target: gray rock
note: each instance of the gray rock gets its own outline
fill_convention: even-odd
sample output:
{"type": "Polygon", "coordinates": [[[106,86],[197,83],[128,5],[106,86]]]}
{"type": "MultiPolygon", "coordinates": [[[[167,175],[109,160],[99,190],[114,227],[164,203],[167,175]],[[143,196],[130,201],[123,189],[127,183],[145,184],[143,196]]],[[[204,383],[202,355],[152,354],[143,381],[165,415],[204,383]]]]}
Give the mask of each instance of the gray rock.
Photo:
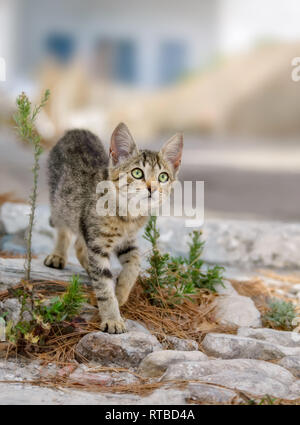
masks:
{"type": "Polygon", "coordinates": [[[288,384],[290,384],[296,380],[291,373],[284,368],[276,364],[265,361],[252,359],[232,359],[228,360],[218,359],[206,359],[208,360],[193,362],[184,362],[174,365],[170,365],[161,379],[163,381],[170,379],[179,379],[196,380],[205,376],[222,373],[226,371],[229,373],[236,372],[240,373],[244,372],[255,371],[260,374],[273,378],[277,377],[277,379],[288,384]]]}
{"type": "MultiPolygon", "coordinates": [[[[3,236],[0,240],[0,249],[3,251],[15,254],[20,254],[24,255],[26,252],[26,243],[25,236],[24,232],[20,232],[15,234],[10,234],[3,236]]],[[[39,255],[43,254],[45,255],[52,251],[53,247],[53,239],[47,235],[43,234],[33,231],[32,238],[32,253],[35,255],[39,255]]]]}
{"type": "Polygon", "coordinates": [[[171,364],[184,362],[195,361],[199,361],[207,359],[207,356],[203,353],[199,351],[184,351],[166,350],[161,351],[156,351],[147,355],[141,362],[138,370],[141,375],[148,377],[157,377],[162,375],[171,364]]]}
{"type": "Polygon", "coordinates": [[[30,206],[25,204],[7,202],[2,205],[1,210],[1,220],[5,229],[5,233],[10,234],[17,233],[24,230],[28,227],[30,210],[30,206]]]}
{"type": "Polygon", "coordinates": [[[169,388],[160,388],[156,390],[150,395],[143,397],[133,394],[118,394],[106,392],[104,393],[74,390],[59,388],[61,389],[44,388],[46,387],[18,384],[10,384],[0,383],[0,405],[33,405],[37,404],[46,405],[149,405],[185,405],[189,394],[187,390],[180,390],[169,388]]]}
{"type": "Polygon", "coordinates": [[[9,404],[105,404],[109,405],[112,404],[124,405],[129,404],[186,404],[186,401],[189,397],[189,392],[185,389],[174,389],[167,385],[158,389],[145,397],[132,394],[118,394],[106,392],[101,393],[97,392],[81,391],[76,391],[68,389],[46,388],[40,385],[36,387],[28,384],[22,384],[23,381],[34,381],[42,379],[50,380],[58,376],[66,376],[67,381],[83,385],[94,385],[103,386],[135,384],[139,379],[132,374],[125,372],[112,372],[110,373],[93,371],[85,365],[80,365],[74,370],[70,365],[60,369],[57,365],[53,364],[44,365],[37,361],[29,362],[16,362],[0,361],[0,381],[4,381],[0,385],[0,405],[9,404]],[[5,381],[10,381],[7,385],[5,381]],[[14,380],[16,384],[12,383],[14,380]]]}
{"type": "Polygon", "coordinates": [[[292,268],[297,269],[300,261],[300,228],[299,224],[295,224],[275,222],[263,222],[236,220],[206,220],[203,229],[203,237],[206,242],[204,252],[204,259],[209,262],[230,265],[235,265],[241,267],[250,268],[255,266],[272,267],[280,269],[287,268],[292,268]]]}
{"type": "Polygon", "coordinates": [[[279,359],[288,355],[295,355],[300,354],[300,348],[286,347],[259,340],[252,338],[247,338],[236,335],[213,333],[211,333],[206,335],[202,343],[202,347],[207,354],[225,359],[238,359],[245,358],[249,359],[272,360],[279,359]]]}
{"type": "Polygon", "coordinates": [[[287,347],[300,347],[300,334],[296,332],[292,332],[275,330],[266,328],[254,329],[246,327],[247,328],[240,328],[238,331],[238,335],[243,337],[247,337],[254,338],[260,340],[265,341],[287,347]]]}
{"type": "Polygon", "coordinates": [[[0,381],[20,381],[27,380],[32,381],[40,378],[40,366],[38,362],[34,362],[29,363],[29,361],[21,362],[4,361],[0,361],[0,381]]]}
{"type": "Polygon", "coordinates": [[[293,391],[291,391],[289,386],[279,381],[275,378],[270,378],[263,375],[258,375],[255,371],[251,371],[242,373],[225,371],[215,375],[206,376],[204,380],[205,382],[223,386],[253,395],[257,397],[262,397],[268,395],[278,398],[281,398],[289,400],[294,400],[300,397],[300,393],[293,391]]]}
{"type": "Polygon", "coordinates": [[[190,400],[192,400],[198,404],[214,404],[212,405],[220,404],[224,405],[225,404],[238,404],[242,402],[242,400],[234,391],[217,386],[199,383],[193,383],[188,383],[187,389],[190,393],[190,400]]]}
{"type": "Polygon", "coordinates": [[[195,340],[178,338],[173,336],[166,336],[164,342],[163,340],[162,345],[168,349],[176,350],[181,351],[191,351],[198,350],[198,344],[195,340]]]}
{"type": "Polygon", "coordinates": [[[237,291],[236,291],[232,285],[228,280],[224,279],[223,281],[223,285],[219,285],[216,289],[217,293],[220,295],[227,296],[234,295],[238,295],[237,291]]]}
{"type": "Polygon", "coordinates": [[[298,398],[300,398],[300,380],[299,380],[295,381],[295,382],[291,384],[290,389],[291,393],[293,393],[298,394],[298,398]]]}
{"type": "Polygon", "coordinates": [[[143,332],[148,335],[152,335],[151,333],[145,326],[138,322],[133,320],[127,319],[126,321],[126,325],[127,331],[132,331],[143,332]]]}
{"type": "Polygon", "coordinates": [[[257,327],[261,326],[260,312],[259,312],[251,298],[243,296],[238,294],[234,295],[227,295],[218,297],[215,301],[215,317],[220,324],[234,327],[247,326],[257,327]]]}
{"type": "MultiPolygon", "coordinates": [[[[203,232],[203,239],[206,241],[203,254],[203,259],[209,263],[236,266],[245,269],[250,269],[257,266],[266,267],[271,267],[281,269],[288,268],[297,270],[300,262],[300,225],[296,224],[275,222],[263,222],[239,220],[207,219],[201,228],[203,232]]],[[[186,255],[188,248],[188,235],[192,228],[185,227],[186,221],[179,218],[159,217],[158,223],[161,233],[161,239],[160,244],[163,250],[180,255],[186,255]]],[[[144,241],[142,241],[145,251],[148,246],[144,241]]]]}
{"type": "Polygon", "coordinates": [[[94,332],[86,335],[78,342],[76,349],[76,354],[79,360],[83,358],[89,360],[99,363],[103,366],[132,367],[137,367],[142,360],[150,353],[161,349],[161,345],[153,335],[148,335],[143,332],[130,331],[123,334],[111,334],[100,332],[94,332]]]}
{"type": "MultiPolygon", "coordinates": [[[[252,221],[209,219],[202,226],[204,240],[206,241],[203,257],[208,263],[242,267],[249,269],[259,266],[279,268],[292,268],[297,269],[300,261],[300,225],[287,223],[271,222],[264,223],[252,221]]],[[[167,251],[175,255],[186,255],[188,251],[189,234],[194,227],[186,227],[187,220],[174,217],[159,217],[158,222],[161,234],[160,245],[163,251],[167,251]]],[[[5,232],[10,234],[25,230],[28,225],[29,206],[24,204],[8,203],[2,205],[0,217],[5,232]]],[[[47,236],[53,238],[54,230],[49,226],[48,219],[50,214],[48,205],[37,206],[37,213],[34,233],[47,236]]],[[[148,251],[149,245],[142,237],[142,229],[139,235],[139,245],[143,251],[148,251]]],[[[196,222],[194,228],[199,229],[196,222]]],[[[147,266],[144,260],[142,265],[147,266]]],[[[189,226],[193,223],[189,220],[189,226]]]]}
{"type": "Polygon", "coordinates": [[[39,255],[44,254],[44,255],[48,254],[53,251],[52,250],[54,245],[53,242],[53,238],[48,236],[48,235],[40,233],[33,231],[32,238],[32,251],[34,255],[39,255]]]}
{"type": "Polygon", "coordinates": [[[69,375],[68,380],[70,382],[82,385],[96,385],[105,386],[114,384],[112,377],[110,373],[101,372],[95,373],[87,372],[79,368],[69,375]]]}
{"type": "Polygon", "coordinates": [[[220,296],[215,300],[215,317],[221,325],[234,327],[247,326],[256,327],[261,326],[260,312],[259,312],[251,298],[239,295],[228,280],[223,281],[224,286],[219,285],[216,290],[220,296]]]}
{"type": "Polygon", "coordinates": [[[48,236],[48,237],[53,239],[55,234],[55,230],[54,228],[50,226],[49,221],[50,213],[49,206],[47,205],[38,205],[36,209],[36,218],[34,227],[33,232],[42,235],[48,236]]]}
{"type": "Polygon", "coordinates": [[[4,301],[0,303],[0,314],[1,316],[5,315],[4,319],[7,322],[11,320],[15,325],[19,320],[21,309],[21,305],[17,298],[9,298],[4,301]]]}
{"type": "Polygon", "coordinates": [[[300,378],[300,355],[298,356],[288,356],[281,359],[278,363],[278,364],[282,366],[288,370],[295,376],[299,378],[300,378]]]}
{"type": "Polygon", "coordinates": [[[26,244],[24,236],[24,233],[18,233],[16,234],[11,234],[3,236],[0,240],[0,250],[5,252],[24,255],[26,252],[26,244]]]}
{"type": "Polygon", "coordinates": [[[235,360],[211,360],[196,362],[184,362],[169,366],[167,370],[161,379],[162,381],[179,380],[198,380],[202,383],[208,383],[235,390],[242,391],[255,396],[263,396],[267,394],[273,396],[293,400],[300,396],[294,385],[292,392],[290,388],[295,381],[293,375],[281,366],[263,361],[247,359],[237,359],[235,360]]]}
{"type": "MultiPolygon", "coordinates": [[[[55,280],[68,281],[72,278],[73,274],[79,275],[83,283],[89,282],[89,278],[83,269],[79,266],[68,263],[67,267],[64,270],[54,269],[44,266],[43,261],[44,257],[40,257],[40,258],[32,260],[32,268],[31,275],[32,279],[43,280],[55,280]]],[[[24,258],[0,258],[0,291],[19,283],[24,276],[24,258]]]]}

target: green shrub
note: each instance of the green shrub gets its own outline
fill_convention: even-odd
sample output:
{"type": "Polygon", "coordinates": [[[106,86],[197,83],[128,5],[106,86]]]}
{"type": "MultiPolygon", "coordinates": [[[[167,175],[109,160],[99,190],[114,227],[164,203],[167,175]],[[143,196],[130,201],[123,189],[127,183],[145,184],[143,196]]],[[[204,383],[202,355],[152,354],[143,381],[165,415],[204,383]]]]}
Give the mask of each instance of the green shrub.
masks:
{"type": "Polygon", "coordinates": [[[41,139],[35,127],[35,121],[40,111],[46,104],[50,95],[50,91],[46,90],[40,104],[32,109],[31,102],[24,92],[18,96],[16,103],[17,107],[17,111],[13,116],[18,134],[20,138],[33,147],[34,155],[34,164],[32,169],[33,175],[33,185],[32,192],[30,196],[30,202],[31,210],[29,218],[29,222],[27,236],[27,246],[25,268],[25,278],[28,282],[30,279],[32,254],[31,249],[32,232],[34,223],[36,205],[38,182],[39,168],[39,159],[43,151],[41,144],[41,139]]]}
{"type": "Polygon", "coordinates": [[[291,330],[296,326],[293,326],[293,321],[297,316],[294,305],[290,302],[287,302],[283,300],[274,300],[269,303],[269,309],[263,317],[263,322],[266,327],[276,328],[284,330],[291,330]]]}
{"type": "Polygon", "coordinates": [[[46,336],[50,333],[52,325],[61,323],[65,321],[71,321],[74,317],[80,313],[83,304],[86,298],[83,293],[79,277],[73,276],[65,292],[60,296],[54,297],[47,303],[38,299],[34,299],[24,290],[20,290],[16,291],[16,295],[19,299],[21,303],[21,310],[20,319],[15,326],[9,321],[6,327],[6,335],[8,340],[17,345],[20,341],[24,340],[32,344],[35,344],[44,340],[46,336]],[[25,319],[25,313],[26,311],[31,319],[25,319]]]}
{"type": "Polygon", "coordinates": [[[51,300],[49,305],[45,306],[38,304],[36,305],[36,309],[42,317],[44,322],[54,323],[58,323],[66,320],[67,321],[78,315],[85,300],[85,297],[83,293],[81,288],[79,276],[73,276],[71,281],[65,293],[61,296],[56,297],[51,300]]]}
{"type": "Polygon", "coordinates": [[[168,304],[177,304],[197,293],[201,288],[212,292],[216,292],[216,285],[223,285],[222,278],[222,272],[223,268],[219,266],[209,267],[208,265],[204,270],[204,261],[200,258],[203,251],[204,243],[201,239],[201,232],[197,231],[193,231],[190,235],[191,239],[189,243],[189,252],[186,258],[181,256],[175,257],[161,253],[158,247],[158,242],[160,235],[157,225],[157,217],[152,216],[149,220],[144,233],[144,238],[151,243],[152,247],[151,253],[148,259],[150,266],[146,271],[146,275],[142,282],[144,289],[154,302],[159,302],[160,289],[164,289],[167,293],[167,300],[168,304]]]}

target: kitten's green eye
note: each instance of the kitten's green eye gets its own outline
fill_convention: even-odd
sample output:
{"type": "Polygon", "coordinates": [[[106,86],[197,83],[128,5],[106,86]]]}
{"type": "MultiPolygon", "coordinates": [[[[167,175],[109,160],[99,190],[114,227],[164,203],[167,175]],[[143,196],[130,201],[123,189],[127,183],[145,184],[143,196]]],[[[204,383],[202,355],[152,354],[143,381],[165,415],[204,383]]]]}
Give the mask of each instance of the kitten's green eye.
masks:
{"type": "Polygon", "coordinates": [[[133,177],[137,179],[141,179],[144,175],[143,171],[139,168],[136,168],[132,170],[131,173],[133,177]]]}
{"type": "Polygon", "coordinates": [[[168,181],[169,177],[167,173],[163,172],[158,176],[158,180],[162,183],[166,183],[164,182],[168,181]]]}

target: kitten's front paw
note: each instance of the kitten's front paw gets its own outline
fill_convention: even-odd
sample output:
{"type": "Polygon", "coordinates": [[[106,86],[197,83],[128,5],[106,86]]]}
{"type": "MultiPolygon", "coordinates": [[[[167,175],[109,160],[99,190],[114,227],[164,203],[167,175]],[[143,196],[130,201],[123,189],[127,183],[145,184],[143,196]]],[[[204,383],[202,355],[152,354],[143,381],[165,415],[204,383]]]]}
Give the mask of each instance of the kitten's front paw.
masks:
{"type": "Polygon", "coordinates": [[[47,256],[44,261],[44,265],[51,268],[62,269],[65,267],[66,262],[65,258],[55,254],[51,254],[47,256]]]}
{"type": "Polygon", "coordinates": [[[106,332],[113,334],[118,334],[126,332],[126,327],[125,322],[121,319],[119,320],[105,320],[101,322],[100,329],[101,331],[106,332]]]}

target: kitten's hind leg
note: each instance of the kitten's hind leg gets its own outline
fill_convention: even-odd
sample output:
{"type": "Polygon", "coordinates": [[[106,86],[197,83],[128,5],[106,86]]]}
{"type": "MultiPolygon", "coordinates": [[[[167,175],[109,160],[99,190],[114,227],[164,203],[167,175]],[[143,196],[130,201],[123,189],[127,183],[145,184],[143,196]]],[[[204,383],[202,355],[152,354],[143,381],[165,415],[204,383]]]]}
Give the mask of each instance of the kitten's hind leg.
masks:
{"type": "Polygon", "coordinates": [[[67,228],[63,228],[59,227],[61,228],[57,228],[57,238],[55,247],[53,253],[47,256],[44,261],[44,265],[53,268],[62,269],[65,267],[67,260],[67,253],[71,240],[71,232],[67,228]]]}
{"type": "Polygon", "coordinates": [[[75,249],[77,258],[83,268],[88,272],[88,254],[86,245],[84,239],[80,236],[78,236],[75,242],[75,249]]]}

